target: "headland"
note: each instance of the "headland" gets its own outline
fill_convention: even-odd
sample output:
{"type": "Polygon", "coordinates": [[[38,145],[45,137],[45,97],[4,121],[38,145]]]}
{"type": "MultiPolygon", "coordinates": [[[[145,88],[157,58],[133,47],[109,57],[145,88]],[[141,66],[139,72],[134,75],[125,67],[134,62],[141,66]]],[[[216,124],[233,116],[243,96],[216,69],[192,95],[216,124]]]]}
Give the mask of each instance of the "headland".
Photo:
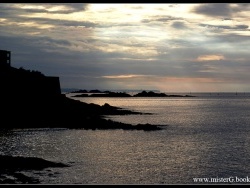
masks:
{"type": "MultiPolygon", "coordinates": [[[[21,68],[15,68],[8,64],[0,61],[0,86],[1,84],[0,100],[2,109],[1,116],[1,122],[0,129],[31,128],[58,128],[81,129],[113,129],[136,130],[144,130],[148,131],[153,130],[161,130],[159,126],[147,124],[141,125],[133,125],[107,120],[102,116],[107,115],[116,115],[139,114],[143,114],[141,113],[123,109],[106,104],[102,106],[94,104],[89,104],[69,98],[64,94],[61,94],[60,81],[59,77],[48,77],[38,71],[32,71],[21,68]]],[[[113,93],[109,93],[109,95],[117,95],[113,93]]]]}

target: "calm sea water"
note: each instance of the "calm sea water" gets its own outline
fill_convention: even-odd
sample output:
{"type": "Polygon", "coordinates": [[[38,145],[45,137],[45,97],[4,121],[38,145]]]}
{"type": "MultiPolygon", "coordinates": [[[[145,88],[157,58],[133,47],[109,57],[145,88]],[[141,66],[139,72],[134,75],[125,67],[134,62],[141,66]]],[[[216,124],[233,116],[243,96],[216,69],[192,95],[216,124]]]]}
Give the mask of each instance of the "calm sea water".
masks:
{"type": "Polygon", "coordinates": [[[140,131],[110,130],[79,130],[57,129],[39,129],[17,130],[5,132],[0,132],[0,150],[1,154],[37,157],[57,162],[61,162],[71,165],[66,168],[48,168],[42,171],[25,171],[24,174],[37,178],[44,184],[161,184],[195,184],[193,178],[243,178],[250,177],[250,94],[211,94],[196,94],[196,98],[77,98],[77,100],[89,103],[103,104],[108,103],[112,105],[136,111],[155,113],[151,115],[108,116],[105,118],[131,124],[144,123],[158,124],[162,125],[163,130],[150,132],[140,131]]]}

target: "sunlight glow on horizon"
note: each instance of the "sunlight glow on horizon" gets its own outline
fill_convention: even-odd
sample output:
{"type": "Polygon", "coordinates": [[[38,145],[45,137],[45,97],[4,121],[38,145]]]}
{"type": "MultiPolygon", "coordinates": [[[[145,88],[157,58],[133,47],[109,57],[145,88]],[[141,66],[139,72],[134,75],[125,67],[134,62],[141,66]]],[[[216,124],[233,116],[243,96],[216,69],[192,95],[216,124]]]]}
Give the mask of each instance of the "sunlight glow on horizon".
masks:
{"type": "Polygon", "coordinates": [[[202,55],[198,57],[197,60],[198,61],[212,61],[225,60],[225,57],[222,55],[202,55]]]}

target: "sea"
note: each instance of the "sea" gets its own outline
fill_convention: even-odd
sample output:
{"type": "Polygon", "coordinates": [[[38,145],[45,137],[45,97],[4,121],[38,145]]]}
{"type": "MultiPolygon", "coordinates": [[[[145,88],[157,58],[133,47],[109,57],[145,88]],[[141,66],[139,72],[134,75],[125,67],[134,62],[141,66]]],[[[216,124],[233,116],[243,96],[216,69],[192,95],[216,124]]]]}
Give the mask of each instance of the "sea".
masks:
{"type": "Polygon", "coordinates": [[[131,130],[106,130],[52,129],[48,128],[38,129],[18,129],[0,132],[0,154],[7,155],[30,157],[37,157],[56,162],[61,162],[69,165],[69,167],[61,168],[47,168],[43,170],[31,170],[21,171],[25,175],[39,179],[41,184],[63,184],[136,185],[147,184],[151,185],[176,184],[250,184],[250,93],[181,93],[181,95],[192,95],[196,97],[182,97],[164,98],[155,97],[143,98],[136,97],[128,98],[118,98],[90,97],[74,98],[72,93],[65,96],[84,102],[102,105],[106,103],[111,105],[134,111],[149,113],[144,115],[119,115],[105,116],[105,118],[120,122],[133,124],[146,123],[158,125],[163,129],[155,131],[131,130]]]}

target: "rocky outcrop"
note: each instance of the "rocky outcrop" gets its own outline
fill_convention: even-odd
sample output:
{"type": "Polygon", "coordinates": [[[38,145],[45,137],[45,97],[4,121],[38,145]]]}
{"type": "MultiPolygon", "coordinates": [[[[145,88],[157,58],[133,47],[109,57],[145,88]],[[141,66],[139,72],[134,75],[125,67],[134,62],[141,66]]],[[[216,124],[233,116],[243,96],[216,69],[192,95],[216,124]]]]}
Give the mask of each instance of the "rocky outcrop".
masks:
{"type": "Polygon", "coordinates": [[[134,95],[133,97],[193,97],[195,96],[187,95],[168,95],[164,93],[156,93],[152,91],[147,92],[145,91],[141,91],[143,92],[134,95]]]}
{"type": "Polygon", "coordinates": [[[143,92],[134,95],[134,97],[166,97],[167,95],[163,93],[155,93],[151,91],[147,92],[145,91],[141,91],[143,92]]]}
{"type": "Polygon", "coordinates": [[[0,155],[0,184],[4,184],[29,183],[40,183],[38,179],[31,177],[28,176],[22,173],[22,171],[31,170],[42,170],[46,168],[56,168],[69,167],[69,165],[64,164],[50,161],[39,158],[33,157],[12,156],[2,155],[0,155]]]}
{"type": "MultiPolygon", "coordinates": [[[[164,93],[156,93],[152,91],[143,91],[132,96],[124,92],[114,92],[106,91],[102,93],[87,94],[85,93],[73,96],[71,97],[193,97],[195,96],[187,95],[168,95],[164,93]]],[[[83,90],[78,90],[81,91],[85,91],[83,90]]]]}
{"type": "Polygon", "coordinates": [[[0,162],[1,170],[3,170],[7,169],[10,171],[30,170],[41,170],[45,168],[52,167],[68,167],[68,165],[61,163],[54,162],[46,160],[40,158],[32,157],[13,156],[0,155],[0,162]]]}

